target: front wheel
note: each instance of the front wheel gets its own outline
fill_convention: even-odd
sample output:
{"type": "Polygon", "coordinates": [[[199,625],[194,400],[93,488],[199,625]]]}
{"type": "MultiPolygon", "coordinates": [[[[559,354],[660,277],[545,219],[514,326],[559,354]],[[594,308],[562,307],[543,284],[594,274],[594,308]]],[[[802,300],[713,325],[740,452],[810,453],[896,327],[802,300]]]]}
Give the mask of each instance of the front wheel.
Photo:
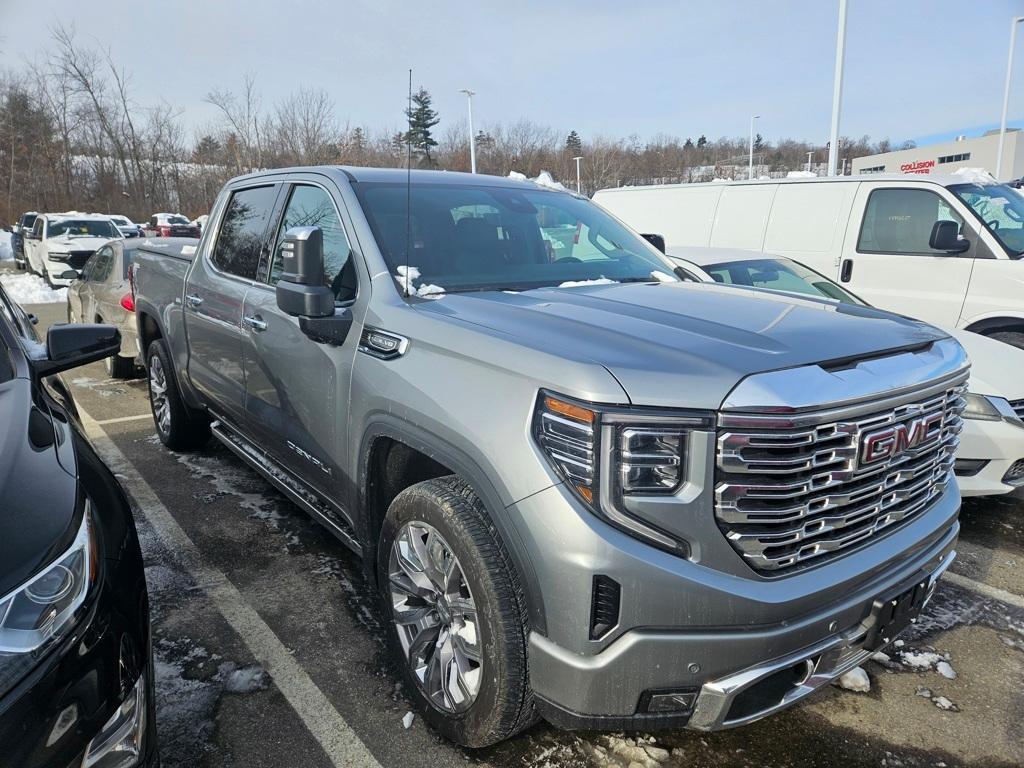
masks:
{"type": "Polygon", "coordinates": [[[1006,343],[1019,348],[1024,349],[1024,332],[1016,331],[1000,331],[989,334],[990,338],[1006,343]]]}
{"type": "Polygon", "coordinates": [[[391,619],[388,636],[407,689],[425,720],[445,737],[466,747],[484,747],[506,739],[533,723],[536,717],[527,666],[526,604],[512,563],[481,501],[464,481],[454,475],[421,482],[402,491],[391,504],[382,527],[378,551],[378,576],[385,608],[391,619]]]}
{"type": "Polygon", "coordinates": [[[209,421],[204,415],[194,413],[182,400],[172,369],[170,355],[163,339],[156,339],[148,347],[146,363],[151,407],[157,432],[162,443],[169,449],[180,451],[202,447],[211,436],[209,421]]]}

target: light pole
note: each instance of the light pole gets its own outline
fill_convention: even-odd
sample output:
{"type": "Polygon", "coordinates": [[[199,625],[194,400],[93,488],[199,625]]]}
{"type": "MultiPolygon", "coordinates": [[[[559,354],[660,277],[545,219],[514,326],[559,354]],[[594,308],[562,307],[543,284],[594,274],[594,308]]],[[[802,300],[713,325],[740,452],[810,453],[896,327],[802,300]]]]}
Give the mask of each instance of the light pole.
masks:
{"type": "Polygon", "coordinates": [[[838,140],[842,92],[845,43],[845,35],[847,11],[847,0],[839,0],[839,12],[836,51],[832,113],[830,139],[828,157],[828,176],[836,176],[838,155],[839,151],[838,140]]]}
{"type": "Polygon", "coordinates": [[[582,156],[576,156],[572,158],[576,164],[576,181],[577,193],[581,195],[581,182],[580,163],[583,158],[582,156]]]}
{"type": "Polygon", "coordinates": [[[807,166],[807,172],[811,172],[812,157],[814,153],[815,152],[811,151],[807,153],[808,157],[807,166]]]}
{"type": "Polygon", "coordinates": [[[753,163],[754,141],[754,121],[760,118],[760,115],[753,115],[750,119],[749,148],[748,177],[749,181],[753,179],[753,163]]]}
{"type": "Polygon", "coordinates": [[[997,179],[1001,179],[1003,153],[1007,119],[1014,51],[1017,25],[1024,21],[1024,16],[1018,16],[1011,19],[1010,32],[1010,41],[1002,111],[998,144],[995,174],[997,179]]]}
{"type": "Polygon", "coordinates": [[[468,89],[461,89],[461,92],[467,95],[469,130],[471,169],[471,173],[476,174],[475,139],[473,123],[472,102],[472,98],[476,92],[468,89]]]}

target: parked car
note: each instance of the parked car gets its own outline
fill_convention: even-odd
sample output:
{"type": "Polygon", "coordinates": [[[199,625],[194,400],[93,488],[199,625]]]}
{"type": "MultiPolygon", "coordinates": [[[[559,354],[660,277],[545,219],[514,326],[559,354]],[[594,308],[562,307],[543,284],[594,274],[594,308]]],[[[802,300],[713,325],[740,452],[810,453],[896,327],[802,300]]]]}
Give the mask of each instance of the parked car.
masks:
{"type": "Polygon", "coordinates": [[[645,729],[682,726],[710,730],[748,723],[788,706],[885,647],[918,614],[954,554],[960,498],[951,474],[969,365],[960,344],[931,326],[868,307],[832,307],[771,292],[750,293],[682,282],[662,254],[585,198],[518,180],[458,173],[329,167],[267,171],[234,179],[221,191],[195,255],[180,259],[137,250],[133,269],[136,315],[158,437],[174,451],[201,446],[212,434],[361,556],[391,611],[388,636],[408,693],[431,726],[462,745],[481,746],[505,739],[541,716],[566,727],[645,729]],[[554,260],[541,223],[569,218],[578,226],[554,260]]]}
{"type": "Polygon", "coordinates": [[[741,248],[792,257],[849,288],[871,304],[945,327],[965,329],[1024,348],[1024,260],[1024,197],[980,173],[945,176],[865,175],[842,177],[636,187],[601,190],[594,200],[639,231],[662,233],[668,247],[701,246],[741,248]]]}
{"type": "Polygon", "coordinates": [[[106,215],[73,213],[63,214],[47,213],[38,215],[34,222],[32,231],[25,241],[26,262],[30,271],[43,277],[51,286],[63,286],[71,283],[70,271],[79,272],[98,247],[110,241],[122,237],[118,229],[106,215]]]}
{"type": "Polygon", "coordinates": [[[209,217],[207,214],[204,214],[199,216],[190,223],[197,227],[202,231],[205,228],[209,217]]]}
{"type": "Polygon", "coordinates": [[[105,359],[107,373],[113,378],[132,378],[141,364],[141,356],[136,327],[134,301],[129,282],[129,272],[135,253],[139,250],[147,250],[156,253],[174,253],[179,255],[184,250],[194,252],[197,240],[185,238],[169,238],[156,241],[113,241],[101,247],[86,263],[79,277],[72,281],[68,290],[68,322],[110,323],[119,329],[122,341],[120,353],[105,359]]]}
{"type": "Polygon", "coordinates": [[[156,766],[157,756],[148,600],[142,557],[130,506],[118,482],[83,436],[72,396],[55,374],[118,352],[120,342],[117,330],[109,326],[54,326],[43,341],[36,336],[31,320],[0,288],[0,425],[0,567],[0,742],[3,746],[3,765],[21,768],[66,766],[156,766]]]}
{"type": "MultiPolygon", "coordinates": [[[[971,496],[1006,494],[1024,488],[1024,380],[1020,375],[1024,368],[1024,350],[1009,348],[1001,342],[965,330],[954,330],[950,333],[965,349],[971,361],[964,426],[956,456],[955,472],[962,495],[971,496]]],[[[670,249],[668,254],[686,276],[698,281],[808,295],[818,299],[863,306],[866,302],[831,280],[797,261],[765,253],[735,249],[693,247],[670,249]]]]}
{"type": "Polygon", "coordinates": [[[190,222],[188,218],[180,214],[162,213],[152,215],[144,231],[146,235],[152,237],[181,237],[198,238],[201,233],[199,227],[190,222]]]}
{"type": "Polygon", "coordinates": [[[144,236],[144,231],[140,226],[132,222],[128,217],[117,215],[108,216],[115,225],[123,237],[128,238],[134,238],[144,236]]]}
{"type": "Polygon", "coordinates": [[[16,269],[25,269],[27,265],[24,244],[26,236],[31,232],[34,222],[38,214],[35,212],[26,212],[19,218],[18,223],[12,227],[12,248],[16,269]]]}

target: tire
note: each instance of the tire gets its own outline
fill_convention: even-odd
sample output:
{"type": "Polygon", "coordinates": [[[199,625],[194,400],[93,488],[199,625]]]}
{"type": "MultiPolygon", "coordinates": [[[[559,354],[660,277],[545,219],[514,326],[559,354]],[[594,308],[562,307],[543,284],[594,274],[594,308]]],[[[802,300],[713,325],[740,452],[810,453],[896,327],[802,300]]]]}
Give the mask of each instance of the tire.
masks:
{"type": "Polygon", "coordinates": [[[454,475],[423,481],[400,492],[389,507],[380,535],[377,560],[378,578],[388,624],[388,639],[407,692],[425,721],[446,738],[468,748],[485,747],[507,739],[538,719],[529,685],[525,599],[510,558],[481,501],[464,481],[454,475]],[[432,581],[422,564],[429,550],[443,563],[455,563],[447,579],[432,581]],[[450,671],[452,663],[466,671],[453,686],[450,674],[431,675],[431,671],[450,671]],[[395,614],[401,611],[407,618],[422,615],[420,623],[399,622],[395,614]],[[413,653],[422,671],[423,679],[413,670],[413,653]],[[434,587],[441,580],[447,585],[443,591],[434,587]],[[443,655],[453,659],[444,667],[443,655]]]}
{"type": "Polygon", "coordinates": [[[211,435],[209,421],[205,415],[195,413],[182,401],[173,372],[171,359],[163,339],[156,339],[149,345],[146,358],[146,367],[150,402],[157,434],[163,444],[171,450],[182,451],[200,448],[207,443],[211,435]]]}
{"type": "Polygon", "coordinates": [[[1019,348],[1024,349],[1024,332],[1014,331],[999,331],[987,335],[991,338],[1019,348]]]}
{"type": "Polygon", "coordinates": [[[134,359],[122,357],[121,355],[116,354],[105,359],[104,364],[109,377],[115,379],[128,379],[135,378],[135,374],[136,368],[134,359]]]}

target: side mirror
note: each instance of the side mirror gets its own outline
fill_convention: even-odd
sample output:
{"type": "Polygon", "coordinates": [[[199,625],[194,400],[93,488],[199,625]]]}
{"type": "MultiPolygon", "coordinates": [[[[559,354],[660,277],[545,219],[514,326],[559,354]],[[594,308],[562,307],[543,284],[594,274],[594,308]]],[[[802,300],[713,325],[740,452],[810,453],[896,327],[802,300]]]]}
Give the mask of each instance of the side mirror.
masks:
{"type": "Polygon", "coordinates": [[[48,331],[45,345],[38,345],[31,355],[31,365],[35,374],[41,378],[104,359],[118,353],[121,347],[121,333],[114,327],[109,325],[87,324],[63,324],[50,327],[48,331]]]}
{"type": "Polygon", "coordinates": [[[292,316],[317,318],[334,316],[334,295],[330,288],[324,284],[323,236],[320,227],[296,227],[287,231],[280,249],[283,273],[276,287],[276,297],[278,308],[292,316]]]}
{"type": "Polygon", "coordinates": [[[970,248],[970,241],[959,236],[960,225],[950,220],[939,220],[933,226],[929,240],[929,247],[935,250],[953,254],[963,253],[970,248]]]}
{"type": "Polygon", "coordinates": [[[659,234],[648,233],[640,235],[663,254],[666,254],[666,245],[665,238],[659,234]]]}

